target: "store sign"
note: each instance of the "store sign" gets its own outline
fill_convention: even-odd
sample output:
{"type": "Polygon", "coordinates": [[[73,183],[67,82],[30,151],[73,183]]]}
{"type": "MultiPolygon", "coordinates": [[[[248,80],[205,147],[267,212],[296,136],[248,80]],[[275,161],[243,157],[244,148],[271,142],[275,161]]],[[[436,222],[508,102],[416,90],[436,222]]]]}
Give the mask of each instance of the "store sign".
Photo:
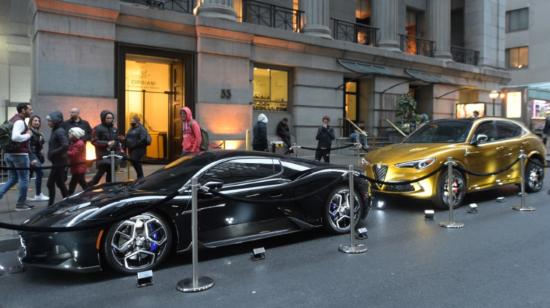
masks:
{"type": "Polygon", "coordinates": [[[521,118],[522,116],[522,93],[520,92],[509,92],[507,93],[506,104],[506,117],[509,118],[521,118]]]}
{"type": "Polygon", "coordinates": [[[127,72],[127,90],[135,90],[140,91],[144,90],[149,91],[159,91],[159,87],[157,83],[153,78],[152,74],[146,69],[141,69],[138,71],[127,72]]]}

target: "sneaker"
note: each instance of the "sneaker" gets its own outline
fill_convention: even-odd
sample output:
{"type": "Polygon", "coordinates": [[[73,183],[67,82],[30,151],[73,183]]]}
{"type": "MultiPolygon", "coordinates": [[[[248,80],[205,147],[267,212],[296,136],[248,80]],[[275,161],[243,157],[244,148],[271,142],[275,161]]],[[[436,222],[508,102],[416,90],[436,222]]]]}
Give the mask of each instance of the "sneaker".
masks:
{"type": "Polygon", "coordinates": [[[25,204],[20,204],[22,205],[16,205],[15,210],[15,211],[19,212],[20,211],[25,211],[30,210],[33,208],[25,204]]]}
{"type": "Polygon", "coordinates": [[[26,201],[27,200],[28,201],[32,201],[30,202],[35,201],[36,201],[36,196],[34,197],[27,197],[26,201]]]}
{"type": "Polygon", "coordinates": [[[34,201],[48,201],[49,199],[49,197],[45,195],[42,192],[41,194],[36,196],[34,199],[34,201]]]}

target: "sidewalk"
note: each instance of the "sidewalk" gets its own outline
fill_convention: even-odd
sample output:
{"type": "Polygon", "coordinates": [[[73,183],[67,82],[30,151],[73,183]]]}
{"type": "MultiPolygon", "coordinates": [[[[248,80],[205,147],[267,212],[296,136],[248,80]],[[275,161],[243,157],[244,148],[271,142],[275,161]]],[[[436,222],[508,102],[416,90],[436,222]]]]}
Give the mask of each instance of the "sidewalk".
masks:
{"type": "MultiPolygon", "coordinates": [[[[17,212],[14,210],[18,194],[17,185],[10,189],[0,201],[0,221],[3,222],[13,224],[19,224],[21,223],[31,216],[47,206],[47,201],[37,202],[29,202],[30,204],[35,205],[34,209],[27,211],[17,212]]],[[[6,251],[15,249],[19,244],[18,236],[16,231],[8,230],[0,228],[0,251],[6,251]]],[[[163,165],[153,164],[143,164],[144,175],[148,175],[162,167],[163,165]]],[[[116,173],[116,179],[119,181],[127,181],[128,177],[127,169],[125,168],[116,173]]],[[[35,193],[35,182],[33,178],[29,183],[28,197],[34,197],[35,193]]],[[[47,179],[47,175],[45,175],[42,184],[42,192],[46,195],[48,195],[48,190],[46,186],[47,179]]],[[[130,166],[130,178],[135,180],[136,176],[134,169],[130,166]]],[[[86,178],[88,182],[93,177],[94,173],[88,173],[86,178]]],[[[56,192],[56,200],[61,200],[61,195],[59,191],[56,192]]],[[[81,190],[80,186],[77,186],[77,192],[81,190]]],[[[7,174],[4,180],[6,180],[7,174]]]]}

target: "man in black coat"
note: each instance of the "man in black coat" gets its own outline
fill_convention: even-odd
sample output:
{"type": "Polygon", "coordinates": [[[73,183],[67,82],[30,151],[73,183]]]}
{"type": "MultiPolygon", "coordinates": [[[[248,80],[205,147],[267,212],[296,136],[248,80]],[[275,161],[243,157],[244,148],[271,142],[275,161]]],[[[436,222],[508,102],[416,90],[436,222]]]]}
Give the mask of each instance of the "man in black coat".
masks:
{"type": "Polygon", "coordinates": [[[47,183],[49,194],[48,206],[53,205],[55,198],[55,186],[57,185],[61,193],[63,198],[67,197],[68,193],[67,187],[65,186],[66,174],[66,169],[68,162],[67,152],[69,145],[66,131],[62,128],[63,116],[60,111],[54,111],[47,116],[48,124],[52,130],[48,145],[48,151],[47,156],[53,165],[49,175],[47,183]]]}
{"type": "Polygon", "coordinates": [[[280,137],[282,141],[283,141],[287,148],[287,153],[292,152],[290,149],[291,147],[291,138],[290,129],[288,124],[288,120],[287,118],[283,118],[278,124],[276,129],[276,133],[278,137],[280,137]]]}
{"type": "Polygon", "coordinates": [[[258,115],[258,120],[256,124],[253,129],[253,140],[252,144],[253,150],[258,151],[267,151],[268,147],[267,134],[267,127],[268,119],[265,114],[262,113],[258,115]]]}
{"type": "Polygon", "coordinates": [[[114,114],[107,110],[103,110],[100,115],[101,120],[101,124],[97,125],[93,130],[92,137],[92,142],[95,147],[96,157],[96,164],[97,172],[88,185],[88,186],[92,186],[98,183],[102,176],[106,173],[106,182],[112,182],[110,159],[108,158],[103,159],[103,156],[109,155],[111,151],[117,151],[119,143],[118,142],[117,129],[114,125],[114,114]]]}
{"type": "Polygon", "coordinates": [[[547,145],[548,139],[550,136],[550,115],[548,115],[545,119],[545,124],[543,130],[543,138],[545,145],[547,145]]]}
{"type": "Polygon", "coordinates": [[[330,156],[331,144],[335,137],[333,128],[329,126],[330,119],[326,114],[322,119],[322,126],[317,130],[316,139],[318,143],[315,155],[315,159],[320,161],[322,157],[326,163],[330,163],[330,156]]]}
{"type": "Polygon", "coordinates": [[[136,172],[138,179],[143,178],[143,171],[142,167],[141,160],[146,154],[146,148],[150,142],[150,137],[147,131],[140,122],[140,117],[136,115],[132,117],[130,124],[131,128],[127,132],[125,138],[125,142],[127,150],[128,148],[130,161],[136,172]]]}
{"type": "Polygon", "coordinates": [[[77,108],[72,108],[70,112],[70,118],[67,120],[63,122],[62,126],[68,134],[69,130],[74,127],[78,127],[82,129],[85,133],[84,137],[82,138],[86,143],[86,141],[90,141],[92,136],[92,129],[88,121],[85,120],[80,117],[80,110],[77,108]]]}

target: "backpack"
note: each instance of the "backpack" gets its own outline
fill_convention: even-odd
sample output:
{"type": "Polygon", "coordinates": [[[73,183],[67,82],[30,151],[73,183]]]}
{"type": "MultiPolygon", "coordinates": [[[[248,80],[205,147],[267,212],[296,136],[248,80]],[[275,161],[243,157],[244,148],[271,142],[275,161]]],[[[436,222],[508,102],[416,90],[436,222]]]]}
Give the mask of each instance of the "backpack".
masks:
{"type": "Polygon", "coordinates": [[[8,152],[14,150],[16,150],[18,146],[18,143],[12,141],[11,137],[14,124],[13,122],[9,121],[5,121],[4,123],[0,125],[0,148],[5,151],[8,152]]]}
{"type": "Polygon", "coordinates": [[[207,151],[209,148],[209,135],[207,131],[201,127],[200,129],[201,133],[201,139],[200,150],[203,151],[207,151]]]}

